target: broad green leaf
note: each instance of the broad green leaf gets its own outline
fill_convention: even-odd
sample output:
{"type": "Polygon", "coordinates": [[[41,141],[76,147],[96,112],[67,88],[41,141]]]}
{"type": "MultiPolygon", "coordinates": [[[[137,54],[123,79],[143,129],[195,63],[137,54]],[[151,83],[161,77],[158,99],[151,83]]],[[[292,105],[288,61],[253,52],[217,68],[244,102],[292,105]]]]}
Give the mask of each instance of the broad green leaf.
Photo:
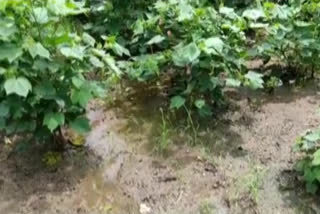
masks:
{"type": "Polygon", "coordinates": [[[130,54],[129,50],[120,45],[121,44],[115,43],[112,48],[112,49],[117,55],[121,56],[125,55],[130,56],[130,54]]]}
{"type": "Polygon", "coordinates": [[[157,35],[155,36],[145,44],[149,45],[158,44],[162,42],[162,41],[166,38],[160,35],[157,35]]]}
{"type": "Polygon", "coordinates": [[[119,76],[122,74],[121,70],[117,67],[115,60],[109,55],[108,55],[103,58],[103,59],[105,63],[109,66],[112,71],[113,71],[119,76]]]}
{"type": "Polygon", "coordinates": [[[38,7],[33,9],[31,17],[31,21],[35,22],[39,24],[45,24],[49,21],[48,12],[46,8],[42,7],[38,7]]]}
{"type": "Polygon", "coordinates": [[[43,47],[41,43],[35,43],[31,44],[28,48],[28,50],[30,54],[33,57],[31,58],[36,58],[34,57],[39,56],[45,58],[50,59],[50,55],[49,51],[45,48],[43,47]]]}
{"type": "Polygon", "coordinates": [[[79,90],[74,90],[71,96],[71,99],[74,104],[78,104],[84,108],[86,108],[87,104],[88,104],[89,100],[93,98],[91,91],[90,91],[86,88],[82,88],[79,90]]]}
{"type": "Polygon", "coordinates": [[[316,193],[318,189],[318,185],[314,183],[307,183],[306,186],[307,192],[313,194],[315,194],[316,193]]]}
{"type": "Polygon", "coordinates": [[[84,13],[88,11],[88,9],[82,7],[83,5],[81,4],[77,4],[77,3],[73,1],[61,0],[48,0],[47,6],[50,11],[54,14],[57,15],[64,15],[62,16],[70,15],[75,15],[84,13]]]}
{"type": "Polygon", "coordinates": [[[1,19],[0,20],[0,40],[7,41],[9,40],[9,37],[13,36],[18,30],[13,20],[3,18],[1,19]]]}
{"type": "Polygon", "coordinates": [[[250,23],[250,28],[255,29],[263,28],[264,29],[270,26],[268,25],[270,24],[264,23],[250,23]]]}
{"type": "Polygon", "coordinates": [[[10,0],[1,0],[0,3],[0,11],[5,11],[7,5],[9,1],[10,0]]]}
{"type": "Polygon", "coordinates": [[[68,13],[68,8],[66,6],[66,0],[48,0],[47,6],[51,12],[57,15],[66,15],[64,14],[68,13]]]}
{"type": "Polygon", "coordinates": [[[15,60],[22,55],[22,48],[17,46],[18,45],[13,44],[9,44],[5,43],[5,44],[0,45],[0,61],[6,59],[11,63],[15,60]]]}
{"type": "Polygon", "coordinates": [[[77,118],[73,121],[70,123],[70,128],[79,133],[80,134],[84,134],[88,133],[91,129],[90,124],[88,119],[84,117],[79,117],[77,118]]]}
{"type": "Polygon", "coordinates": [[[320,167],[317,167],[313,169],[313,173],[315,177],[319,182],[320,180],[320,167]]]}
{"type": "Polygon", "coordinates": [[[32,89],[32,86],[28,79],[27,79],[24,77],[19,77],[17,78],[12,78],[5,81],[4,86],[5,90],[7,94],[8,95],[12,94],[16,94],[25,98],[32,89]]]}
{"type": "Polygon", "coordinates": [[[223,7],[219,8],[219,13],[222,14],[227,17],[231,19],[233,19],[237,18],[237,14],[235,12],[233,8],[226,7],[223,7]]]}
{"type": "Polygon", "coordinates": [[[178,109],[182,107],[183,106],[184,106],[186,100],[184,100],[186,99],[180,96],[173,96],[175,97],[171,98],[170,107],[172,109],[178,109]]]}
{"type": "Polygon", "coordinates": [[[43,121],[43,125],[47,126],[50,131],[52,132],[57,128],[60,126],[64,125],[65,121],[65,117],[63,113],[57,113],[49,112],[51,113],[46,113],[43,121]]]}
{"type": "Polygon", "coordinates": [[[206,104],[205,100],[201,99],[197,99],[195,102],[195,106],[199,109],[203,108],[206,104]]]}
{"type": "Polygon", "coordinates": [[[262,80],[263,75],[252,71],[249,71],[245,76],[245,77],[248,81],[247,85],[251,88],[254,89],[264,88],[263,87],[263,82],[264,84],[263,78],[262,80]]]}
{"type": "Polygon", "coordinates": [[[43,81],[45,82],[41,82],[35,86],[33,90],[34,94],[41,98],[46,99],[52,99],[54,98],[56,94],[56,90],[50,81],[43,81]]]}
{"type": "Polygon", "coordinates": [[[320,164],[320,149],[318,150],[313,154],[313,158],[312,165],[315,166],[319,166],[320,164]]]}
{"type": "Polygon", "coordinates": [[[77,46],[73,47],[64,47],[60,48],[60,51],[65,57],[69,58],[73,58],[81,60],[83,60],[83,59],[85,55],[85,49],[87,49],[83,46],[77,46]]]}
{"type": "Polygon", "coordinates": [[[291,8],[286,5],[276,5],[272,12],[272,13],[274,17],[278,17],[280,19],[285,20],[290,19],[290,18],[292,15],[292,8],[291,8]]]}
{"type": "Polygon", "coordinates": [[[249,10],[245,10],[242,15],[242,16],[254,21],[258,20],[260,18],[264,18],[265,16],[264,11],[259,9],[247,9],[249,10]]]}
{"type": "Polygon", "coordinates": [[[172,58],[175,65],[183,67],[194,62],[200,55],[200,51],[196,44],[194,43],[190,43],[189,45],[182,47],[177,48],[172,55],[172,58]]]}
{"type": "Polygon", "coordinates": [[[5,118],[9,116],[9,113],[10,109],[7,103],[5,102],[1,102],[0,105],[0,118],[3,117],[5,118]]]}
{"type": "Polygon", "coordinates": [[[212,112],[210,108],[206,103],[202,108],[198,108],[198,112],[201,117],[205,117],[212,116],[212,112]]]}
{"type": "Polygon", "coordinates": [[[87,33],[83,33],[82,38],[84,42],[92,47],[94,47],[96,41],[95,40],[92,36],[87,33]]]}
{"type": "Polygon", "coordinates": [[[224,45],[224,42],[218,37],[211,37],[213,38],[206,39],[204,42],[204,52],[208,54],[220,55],[222,53],[224,45]]]}
{"type": "Polygon", "coordinates": [[[144,31],[143,20],[138,19],[135,23],[134,26],[134,30],[133,28],[134,35],[138,35],[143,34],[144,31]]]}
{"type": "Polygon", "coordinates": [[[179,22],[186,20],[192,19],[194,13],[193,8],[192,6],[184,2],[183,2],[181,3],[180,3],[178,7],[179,11],[178,21],[181,21],[179,22]]]}
{"type": "Polygon", "coordinates": [[[241,85],[241,81],[240,81],[236,79],[231,78],[227,78],[226,81],[226,86],[231,87],[240,87],[241,85]]]}
{"type": "Polygon", "coordinates": [[[5,69],[1,67],[0,68],[0,75],[4,75],[6,73],[6,69],[5,69]]]}
{"type": "Polygon", "coordinates": [[[84,78],[81,76],[74,76],[76,77],[72,77],[72,82],[75,87],[79,89],[82,87],[80,86],[83,86],[85,82],[84,78]]]}
{"type": "Polygon", "coordinates": [[[311,168],[309,167],[304,170],[304,175],[303,175],[306,182],[311,183],[316,179],[314,173],[313,173],[311,168]]]}
{"type": "Polygon", "coordinates": [[[98,58],[94,56],[90,56],[89,60],[91,64],[95,67],[99,68],[103,68],[104,67],[104,63],[98,58]]]}
{"type": "Polygon", "coordinates": [[[320,132],[318,131],[314,131],[316,132],[313,132],[304,136],[303,138],[309,141],[315,142],[316,141],[320,140],[320,132]]]}

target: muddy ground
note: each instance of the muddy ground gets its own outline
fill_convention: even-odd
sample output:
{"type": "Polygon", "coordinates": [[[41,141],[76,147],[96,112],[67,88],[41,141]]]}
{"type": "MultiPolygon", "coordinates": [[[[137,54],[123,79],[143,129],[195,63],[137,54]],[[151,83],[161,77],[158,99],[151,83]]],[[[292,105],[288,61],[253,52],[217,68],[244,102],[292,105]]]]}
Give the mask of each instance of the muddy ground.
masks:
{"type": "Polygon", "coordinates": [[[296,138],[306,130],[317,127],[320,121],[318,110],[320,102],[316,86],[297,89],[285,88],[277,90],[274,95],[268,95],[262,92],[232,91],[226,92],[230,101],[228,109],[215,118],[210,118],[209,122],[197,131],[197,137],[183,122],[180,127],[175,120],[170,132],[170,147],[161,155],[155,153],[154,146],[158,140],[161,124],[159,109],[162,99],[154,96],[132,97],[131,101],[118,104],[112,108],[95,101],[88,114],[94,128],[87,138],[86,148],[71,149],[63,153],[61,164],[49,169],[42,160],[46,151],[40,147],[38,151],[23,149],[13,153],[11,148],[0,144],[0,214],[102,214],[106,213],[119,214],[136,214],[140,213],[163,214],[255,214],[306,214],[320,213],[319,199],[306,194],[297,174],[292,170],[297,156],[292,150],[296,138]],[[196,136],[197,146],[191,146],[196,136]]]}

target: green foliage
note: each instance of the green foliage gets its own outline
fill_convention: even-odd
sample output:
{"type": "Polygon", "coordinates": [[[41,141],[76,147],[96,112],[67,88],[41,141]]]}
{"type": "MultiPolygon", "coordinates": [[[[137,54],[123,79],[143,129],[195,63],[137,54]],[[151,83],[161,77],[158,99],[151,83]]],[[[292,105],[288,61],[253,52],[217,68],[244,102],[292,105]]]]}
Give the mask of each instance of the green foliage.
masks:
{"type": "Polygon", "coordinates": [[[311,0],[304,0],[302,1],[291,1],[289,5],[285,4],[281,5],[267,1],[260,7],[247,10],[243,12],[242,16],[246,18],[248,22],[248,28],[256,32],[255,42],[256,44],[254,48],[250,51],[253,56],[258,56],[266,59],[275,58],[287,67],[289,71],[297,75],[303,76],[307,76],[308,73],[313,76],[314,72],[319,71],[320,66],[319,61],[320,48],[319,31],[320,15],[319,17],[320,5],[317,1],[311,0]]]}
{"type": "Polygon", "coordinates": [[[296,145],[295,150],[302,154],[302,159],[298,163],[296,168],[303,176],[303,178],[306,183],[306,188],[309,193],[315,194],[319,188],[320,184],[320,129],[313,131],[309,131],[298,139],[296,145]]]}
{"type": "Polygon", "coordinates": [[[85,32],[74,17],[89,12],[82,2],[78,2],[62,0],[14,0],[2,0],[0,4],[0,119],[0,127],[7,135],[24,132],[33,132],[40,136],[48,136],[60,127],[69,125],[75,130],[83,134],[90,130],[88,120],[83,116],[87,103],[94,97],[100,95],[99,84],[86,79],[86,73],[92,71],[92,64],[109,69],[114,69],[111,56],[105,53],[90,35],[85,32]]]}
{"type": "MultiPolygon", "coordinates": [[[[233,11],[231,15],[223,12],[232,8],[222,8],[218,12],[209,1],[173,1],[159,0],[147,7],[143,3],[137,10],[141,12],[132,19],[125,33],[117,32],[118,40],[128,47],[131,57],[124,62],[123,69],[123,74],[133,80],[141,82],[147,82],[151,84],[155,81],[166,84],[165,79],[170,79],[172,84],[169,90],[171,101],[170,108],[179,109],[186,105],[199,110],[202,116],[211,115],[211,106],[222,104],[223,100],[222,88],[225,86],[226,78],[239,82],[238,86],[248,81],[244,75],[246,71],[244,64],[246,53],[246,40],[243,25],[244,20],[233,11]]],[[[136,5],[140,1],[134,1],[128,5],[136,5]]],[[[112,33],[111,29],[107,29],[107,33],[112,33]]]]}
{"type": "Polygon", "coordinates": [[[209,0],[135,0],[131,1],[105,0],[75,1],[71,0],[2,0],[0,4],[0,99],[0,130],[9,135],[24,132],[33,132],[40,136],[50,135],[63,126],[69,126],[74,130],[83,134],[90,130],[89,121],[84,117],[87,104],[93,98],[101,95],[101,81],[88,80],[89,72],[101,74],[112,82],[121,78],[166,90],[172,110],[187,109],[188,117],[191,118],[189,110],[193,110],[203,117],[211,116],[213,107],[224,104],[223,88],[228,87],[238,87],[245,86],[255,90],[266,87],[272,89],[281,84],[281,76],[277,75],[265,78],[265,74],[252,70],[248,71],[245,62],[250,59],[263,58],[266,62],[275,58],[294,70],[312,74],[320,68],[319,13],[320,3],[315,0],[289,1],[289,4],[279,4],[266,1],[242,2],[246,9],[231,6],[238,5],[239,1],[222,1],[213,2],[209,0]],[[254,32],[254,37],[249,36],[250,32],[254,32]]]}

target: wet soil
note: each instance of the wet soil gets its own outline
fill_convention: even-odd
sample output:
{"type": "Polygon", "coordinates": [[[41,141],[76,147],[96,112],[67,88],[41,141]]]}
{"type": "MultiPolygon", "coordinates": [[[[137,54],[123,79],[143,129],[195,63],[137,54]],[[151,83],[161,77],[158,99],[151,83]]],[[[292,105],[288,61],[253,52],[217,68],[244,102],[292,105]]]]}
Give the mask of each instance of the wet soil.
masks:
{"type": "Polygon", "coordinates": [[[227,214],[248,213],[271,214],[320,213],[319,199],[305,193],[303,185],[293,170],[297,155],[291,150],[296,138],[306,130],[319,126],[320,118],[317,112],[320,102],[316,87],[312,86],[298,89],[286,88],[277,89],[273,95],[243,90],[227,90],[226,94],[230,101],[228,109],[215,118],[208,118],[205,124],[197,130],[197,146],[191,146],[194,133],[183,124],[173,120],[170,132],[170,144],[166,152],[162,155],[157,154],[153,148],[158,141],[161,130],[161,115],[158,108],[164,103],[161,97],[144,95],[140,97],[131,97],[130,101],[118,103],[111,107],[97,101],[92,104],[88,114],[93,128],[87,139],[85,148],[70,149],[62,154],[62,162],[54,169],[46,167],[41,160],[45,152],[40,146],[38,150],[18,152],[8,155],[12,150],[0,143],[0,214],[82,214],[108,213],[117,214],[136,214],[140,213],[163,214],[227,214]]]}

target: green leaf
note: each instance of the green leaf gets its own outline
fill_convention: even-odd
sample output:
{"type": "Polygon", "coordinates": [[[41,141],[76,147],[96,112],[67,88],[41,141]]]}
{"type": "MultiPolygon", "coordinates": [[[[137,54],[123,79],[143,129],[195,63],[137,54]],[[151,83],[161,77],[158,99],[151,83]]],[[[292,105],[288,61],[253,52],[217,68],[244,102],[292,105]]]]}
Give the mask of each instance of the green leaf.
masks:
{"type": "Polygon", "coordinates": [[[12,94],[16,94],[25,98],[32,89],[32,86],[28,79],[27,79],[24,77],[20,77],[18,78],[12,78],[5,81],[4,86],[5,90],[7,94],[8,95],[12,94]]]}
{"type": "Polygon", "coordinates": [[[1,0],[0,3],[0,11],[3,11],[4,12],[9,1],[10,0],[1,0]]]}
{"type": "Polygon", "coordinates": [[[182,107],[182,105],[183,107],[186,101],[185,98],[184,98],[180,96],[173,96],[175,97],[171,98],[170,108],[173,109],[178,109],[182,107]]]}
{"type": "Polygon", "coordinates": [[[199,109],[203,108],[206,104],[205,100],[201,99],[199,99],[195,101],[195,106],[199,109]]]}
{"type": "Polygon", "coordinates": [[[54,98],[56,94],[56,90],[50,81],[43,81],[45,82],[41,82],[34,87],[34,95],[35,93],[38,97],[46,99],[52,99],[54,98]]]}
{"type": "Polygon", "coordinates": [[[88,119],[84,117],[80,117],[76,118],[70,125],[71,130],[72,129],[80,134],[84,134],[88,133],[91,129],[90,124],[88,119]]]}
{"type": "Polygon", "coordinates": [[[71,15],[75,15],[83,13],[88,11],[88,9],[84,8],[82,8],[82,5],[78,3],[77,5],[74,1],[60,0],[48,0],[47,5],[48,8],[53,14],[58,15],[64,15],[62,16],[71,15]]]}
{"type": "Polygon", "coordinates": [[[9,44],[5,43],[6,44],[0,45],[0,61],[6,59],[11,63],[15,60],[22,55],[22,48],[17,46],[18,45],[13,44],[9,44]]]}
{"type": "Polygon", "coordinates": [[[205,40],[204,43],[204,52],[208,54],[220,55],[222,53],[224,46],[224,42],[218,37],[212,37],[210,38],[205,40]]]}
{"type": "Polygon", "coordinates": [[[304,171],[304,180],[309,183],[313,183],[316,178],[311,168],[306,168],[304,171]]]}
{"type": "Polygon", "coordinates": [[[265,17],[264,11],[259,9],[247,9],[249,10],[245,10],[242,15],[242,16],[254,21],[259,20],[257,19],[261,18],[265,17]]]}
{"type": "MultiPolygon", "coordinates": [[[[6,126],[6,120],[4,118],[0,118],[0,130],[4,130],[6,126]]],[[[0,2],[0,4],[1,4],[1,3],[0,2]]]]}
{"type": "Polygon", "coordinates": [[[6,118],[10,115],[9,114],[10,109],[6,102],[2,102],[1,104],[0,102],[0,118],[2,117],[6,118]]]}
{"type": "Polygon", "coordinates": [[[130,56],[130,54],[129,50],[120,45],[121,44],[115,43],[112,48],[112,49],[117,55],[121,56],[125,55],[130,56]]]}
{"type": "Polygon", "coordinates": [[[318,150],[313,154],[313,158],[312,165],[315,166],[319,166],[320,164],[320,149],[318,150]]]}
{"type": "Polygon", "coordinates": [[[226,86],[231,87],[240,87],[241,85],[241,81],[240,81],[236,79],[231,78],[227,78],[226,81],[226,86]]]}
{"type": "Polygon", "coordinates": [[[320,181],[320,167],[317,167],[313,169],[313,173],[315,177],[317,180],[318,181],[320,181]]]}
{"type": "Polygon", "coordinates": [[[162,41],[166,38],[160,35],[157,35],[155,36],[145,44],[149,45],[158,44],[162,42],[162,41]]]}
{"type": "Polygon", "coordinates": [[[84,42],[92,47],[94,47],[96,41],[95,40],[92,36],[87,33],[83,33],[82,37],[84,42]]]}
{"type": "Polygon", "coordinates": [[[178,21],[181,21],[179,22],[186,20],[192,19],[194,13],[193,8],[192,6],[183,2],[184,3],[180,3],[178,7],[179,11],[178,21]]]}
{"type": "Polygon", "coordinates": [[[248,81],[248,83],[247,83],[250,88],[254,89],[263,88],[263,82],[264,84],[263,78],[262,80],[263,75],[252,71],[249,71],[245,76],[245,77],[248,81]]]}
{"type": "Polygon", "coordinates": [[[85,54],[84,52],[86,48],[83,46],[76,46],[74,47],[64,47],[60,48],[60,52],[65,56],[68,58],[73,58],[81,60],[83,60],[85,54]]]}
{"type": "Polygon", "coordinates": [[[313,142],[320,140],[320,133],[319,131],[315,131],[315,132],[310,133],[302,137],[305,138],[303,139],[313,142]]]}
{"type": "Polygon", "coordinates": [[[8,41],[10,36],[13,36],[18,30],[13,20],[5,19],[6,18],[1,18],[0,21],[0,40],[8,41]]]}
{"type": "Polygon", "coordinates": [[[219,13],[226,16],[227,17],[231,19],[233,19],[237,18],[237,14],[235,12],[233,8],[226,7],[223,7],[219,8],[219,13]]]}
{"type": "Polygon", "coordinates": [[[74,76],[76,77],[72,77],[72,81],[73,85],[77,88],[80,89],[81,87],[85,82],[84,78],[81,76],[74,76]]]}
{"type": "Polygon", "coordinates": [[[307,192],[313,194],[315,194],[316,193],[318,189],[318,185],[314,183],[307,183],[306,186],[307,192]]]}
{"type": "Polygon", "coordinates": [[[198,109],[198,112],[201,117],[205,117],[212,116],[212,112],[210,107],[208,106],[210,105],[205,104],[202,108],[198,109]]]}
{"type": "Polygon", "coordinates": [[[109,55],[108,55],[103,58],[103,59],[105,63],[109,66],[112,71],[113,71],[119,76],[122,74],[121,70],[117,67],[115,60],[109,55]]]}
{"type": "Polygon", "coordinates": [[[144,34],[143,33],[144,31],[143,20],[138,19],[135,23],[133,27],[134,27],[133,32],[134,30],[134,35],[144,34]]]}
{"type": "Polygon", "coordinates": [[[50,59],[50,55],[49,51],[45,48],[43,47],[41,43],[34,43],[28,47],[28,50],[30,54],[33,57],[31,58],[36,58],[34,57],[39,56],[45,58],[50,59]]]}
{"type": "Polygon", "coordinates": [[[37,7],[39,8],[34,8],[32,12],[31,21],[35,22],[39,24],[45,24],[49,21],[48,12],[46,8],[42,7],[37,7]]]}
{"type": "Polygon", "coordinates": [[[65,117],[63,113],[55,113],[51,112],[46,114],[45,115],[43,122],[43,125],[47,126],[50,131],[52,132],[57,128],[60,126],[64,125],[65,121],[65,117]]]}
{"type": "Polygon", "coordinates": [[[194,43],[190,43],[189,45],[182,47],[177,48],[173,54],[172,55],[172,59],[175,65],[178,66],[183,67],[195,61],[200,55],[200,51],[196,44],[194,43]]]}
{"type": "Polygon", "coordinates": [[[5,69],[1,67],[0,68],[0,75],[4,75],[6,73],[6,69],[5,69]]]}
{"type": "Polygon", "coordinates": [[[91,98],[92,99],[93,97],[91,91],[86,88],[80,88],[82,89],[73,91],[72,96],[71,94],[71,99],[74,104],[79,104],[81,107],[86,108],[87,105],[91,98]]]}
{"type": "Polygon", "coordinates": [[[97,68],[103,68],[104,67],[104,63],[98,58],[94,56],[90,56],[89,60],[92,65],[97,68]]]}

